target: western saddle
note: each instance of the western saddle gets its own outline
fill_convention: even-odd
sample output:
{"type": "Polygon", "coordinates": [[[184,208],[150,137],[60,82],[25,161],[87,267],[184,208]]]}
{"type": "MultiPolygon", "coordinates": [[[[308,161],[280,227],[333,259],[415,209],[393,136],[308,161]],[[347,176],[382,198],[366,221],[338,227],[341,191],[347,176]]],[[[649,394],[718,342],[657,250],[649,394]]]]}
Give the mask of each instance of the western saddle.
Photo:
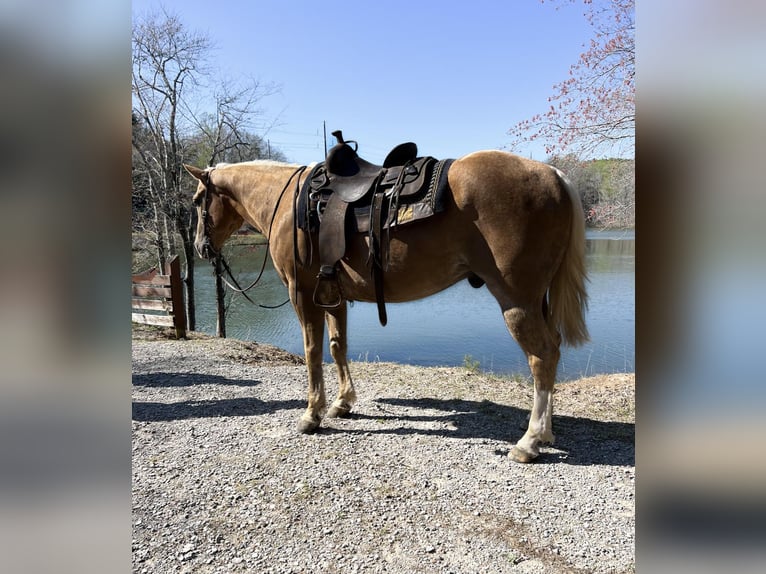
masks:
{"type": "Polygon", "coordinates": [[[356,142],[343,140],[342,131],[332,132],[338,142],[328,153],[325,161],[315,165],[298,196],[296,223],[301,229],[318,232],[318,247],[320,270],[313,296],[316,305],[328,308],[338,307],[343,300],[337,277],[337,265],[346,253],[346,243],[351,234],[364,233],[368,235],[369,253],[368,262],[371,266],[380,323],[385,326],[387,322],[383,284],[383,275],[388,263],[388,236],[390,228],[423,219],[444,209],[444,197],[448,188],[446,174],[453,160],[437,160],[431,157],[417,157],[417,145],[410,141],[396,146],[386,157],[382,166],[372,164],[357,155],[356,142]]]}

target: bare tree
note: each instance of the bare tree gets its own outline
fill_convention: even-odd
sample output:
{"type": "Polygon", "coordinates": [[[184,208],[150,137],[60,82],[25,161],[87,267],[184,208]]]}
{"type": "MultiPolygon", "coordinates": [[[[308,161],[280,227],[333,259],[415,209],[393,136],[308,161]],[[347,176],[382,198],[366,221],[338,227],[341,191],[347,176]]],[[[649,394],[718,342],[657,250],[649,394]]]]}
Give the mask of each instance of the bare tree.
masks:
{"type": "Polygon", "coordinates": [[[256,82],[236,87],[231,82],[215,81],[207,65],[213,47],[206,35],[187,30],[176,15],[163,11],[135,21],[132,32],[132,83],[133,109],[134,193],[140,194],[148,204],[150,233],[161,269],[168,254],[177,252],[177,237],[184,253],[187,314],[190,330],[195,328],[196,317],[194,299],[194,213],[189,203],[194,184],[183,172],[183,163],[212,164],[235,152],[254,151],[253,143],[259,139],[249,132],[254,118],[261,112],[256,107],[257,102],[273,90],[256,82]],[[213,113],[195,110],[195,102],[205,101],[214,109],[213,113]],[[206,81],[216,86],[213,90],[206,88],[206,81]]]}
{"type": "Polygon", "coordinates": [[[197,84],[204,73],[204,65],[212,45],[204,35],[188,32],[177,17],[164,12],[135,22],[132,31],[132,87],[134,123],[133,138],[134,159],[147,184],[147,194],[154,216],[154,227],[157,235],[158,263],[162,269],[167,252],[176,252],[176,235],[181,237],[185,259],[185,275],[187,314],[190,329],[195,329],[194,280],[194,256],[190,220],[192,213],[182,189],[182,174],[183,152],[182,147],[183,109],[187,92],[197,84]]]}
{"type": "MultiPolygon", "coordinates": [[[[587,10],[585,16],[592,27],[594,35],[587,49],[570,68],[569,78],[555,85],[549,109],[517,124],[507,132],[515,138],[514,149],[521,143],[539,139],[546,142],[546,153],[577,153],[582,157],[589,155],[593,157],[600,152],[633,152],[635,139],[635,13],[634,0],[582,0],[587,10]]],[[[558,0],[571,3],[580,0],[558,0]]]]}
{"type": "Polygon", "coordinates": [[[219,161],[242,161],[263,158],[269,154],[263,138],[252,133],[254,117],[259,115],[257,104],[263,98],[274,93],[278,89],[272,84],[265,85],[258,81],[250,79],[243,85],[238,85],[231,82],[222,82],[215,90],[213,96],[215,103],[215,112],[211,114],[203,114],[196,122],[203,142],[208,151],[207,165],[213,165],[219,161]]]}

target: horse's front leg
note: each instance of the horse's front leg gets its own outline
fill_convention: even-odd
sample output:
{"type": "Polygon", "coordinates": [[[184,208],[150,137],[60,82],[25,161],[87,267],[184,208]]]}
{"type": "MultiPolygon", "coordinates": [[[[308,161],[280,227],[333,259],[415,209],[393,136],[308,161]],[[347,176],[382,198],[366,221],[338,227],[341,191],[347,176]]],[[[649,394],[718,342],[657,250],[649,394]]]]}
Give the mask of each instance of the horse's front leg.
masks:
{"type": "Polygon", "coordinates": [[[344,417],[349,414],[356,399],[356,395],[347,360],[347,305],[344,301],[340,306],[326,312],[327,325],[330,344],[330,351],[337,369],[339,386],[338,395],[327,414],[328,417],[344,417]]]}
{"type": "Polygon", "coordinates": [[[322,361],[323,357],[324,311],[316,306],[313,302],[310,294],[298,292],[297,299],[293,303],[302,328],[305,356],[308,373],[308,405],[298,424],[298,431],[302,433],[312,433],[319,427],[326,408],[326,402],[322,361]]]}

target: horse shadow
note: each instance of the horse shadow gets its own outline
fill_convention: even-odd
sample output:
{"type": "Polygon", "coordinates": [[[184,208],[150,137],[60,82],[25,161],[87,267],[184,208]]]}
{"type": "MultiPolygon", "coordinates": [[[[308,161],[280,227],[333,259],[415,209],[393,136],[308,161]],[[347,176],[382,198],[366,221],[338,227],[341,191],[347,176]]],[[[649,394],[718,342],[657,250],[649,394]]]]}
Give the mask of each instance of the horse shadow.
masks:
{"type": "MultiPolygon", "coordinates": [[[[518,440],[527,428],[528,410],[484,400],[478,401],[430,398],[380,398],[374,400],[379,412],[375,413],[352,411],[347,418],[361,422],[365,428],[337,428],[322,426],[320,432],[330,434],[365,434],[430,435],[448,438],[488,440],[506,442],[518,440]],[[411,423],[438,423],[430,428],[418,428],[411,423]],[[390,423],[377,428],[374,422],[390,423]],[[401,412],[401,409],[411,409],[419,412],[401,412]]],[[[554,414],[553,423],[556,440],[554,448],[544,448],[536,461],[540,463],[559,463],[579,465],[635,466],[635,425],[631,423],[604,421],[554,414]]],[[[283,409],[299,411],[306,406],[303,400],[264,400],[246,397],[220,399],[187,400],[170,403],[133,401],[132,406],[132,420],[139,422],[166,422],[184,419],[267,415],[283,409]]],[[[259,380],[230,379],[215,375],[188,373],[150,373],[133,376],[133,385],[148,387],[179,387],[206,384],[229,386],[255,386],[261,384],[259,380]]],[[[506,455],[511,447],[495,450],[496,455],[506,455]]]]}
{"type": "MultiPolygon", "coordinates": [[[[174,402],[152,402],[132,401],[132,420],[139,422],[165,422],[195,418],[236,417],[265,415],[284,409],[299,409],[306,404],[301,400],[273,400],[265,401],[261,399],[246,397],[219,399],[186,400],[174,402]]],[[[192,373],[161,373],[154,373],[133,375],[133,385],[147,387],[182,387],[204,384],[226,386],[255,386],[261,384],[261,381],[248,379],[231,379],[215,375],[192,373]]]]}
{"type": "MultiPolygon", "coordinates": [[[[431,435],[462,439],[476,439],[508,442],[518,440],[526,430],[528,422],[528,410],[488,401],[472,401],[457,399],[419,398],[415,399],[381,398],[373,401],[382,407],[381,415],[353,412],[348,415],[351,419],[393,423],[402,423],[395,428],[387,427],[358,429],[322,429],[344,433],[351,432],[376,434],[431,435]],[[445,414],[428,414],[394,413],[385,410],[385,406],[441,411],[445,414]],[[435,428],[417,428],[408,423],[418,422],[444,423],[435,428]]],[[[556,441],[552,448],[544,448],[536,461],[543,463],[559,463],[579,465],[635,466],[635,423],[600,421],[586,418],[553,414],[553,425],[556,441]]],[[[506,455],[510,449],[510,443],[508,449],[497,449],[495,454],[506,455]]]]}
{"type": "Polygon", "coordinates": [[[229,386],[256,386],[262,384],[260,380],[245,379],[231,379],[217,375],[195,373],[161,372],[155,372],[143,374],[135,374],[131,377],[133,386],[150,387],[178,387],[193,386],[203,384],[229,386]]]}

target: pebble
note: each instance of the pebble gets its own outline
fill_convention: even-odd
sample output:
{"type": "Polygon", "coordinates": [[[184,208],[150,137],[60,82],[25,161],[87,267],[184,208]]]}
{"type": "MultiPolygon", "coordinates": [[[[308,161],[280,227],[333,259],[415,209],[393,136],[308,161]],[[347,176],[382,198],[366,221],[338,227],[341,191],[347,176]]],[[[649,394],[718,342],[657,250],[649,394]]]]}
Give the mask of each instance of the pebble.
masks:
{"type": "MultiPolygon", "coordinates": [[[[529,385],[476,374],[466,379],[460,369],[429,369],[378,363],[351,365],[359,401],[350,419],[324,421],[322,430],[308,438],[295,432],[295,424],[305,408],[305,366],[227,360],[228,341],[185,341],[135,341],[133,345],[133,571],[160,574],[179,572],[378,572],[408,574],[414,571],[474,573],[499,572],[555,573],[578,570],[601,574],[634,570],[634,512],[634,450],[626,429],[587,418],[573,418],[557,433],[557,449],[545,448],[539,463],[524,466],[496,456],[518,438],[531,401],[529,385]],[[607,427],[619,433],[602,452],[596,439],[607,427]],[[565,452],[569,462],[561,463],[558,452],[565,452]],[[487,405],[499,414],[488,417],[487,405]],[[453,429],[444,429],[447,415],[453,429]],[[198,448],[201,436],[207,448],[198,448]]],[[[326,374],[328,398],[337,392],[332,368],[326,374]]]]}

